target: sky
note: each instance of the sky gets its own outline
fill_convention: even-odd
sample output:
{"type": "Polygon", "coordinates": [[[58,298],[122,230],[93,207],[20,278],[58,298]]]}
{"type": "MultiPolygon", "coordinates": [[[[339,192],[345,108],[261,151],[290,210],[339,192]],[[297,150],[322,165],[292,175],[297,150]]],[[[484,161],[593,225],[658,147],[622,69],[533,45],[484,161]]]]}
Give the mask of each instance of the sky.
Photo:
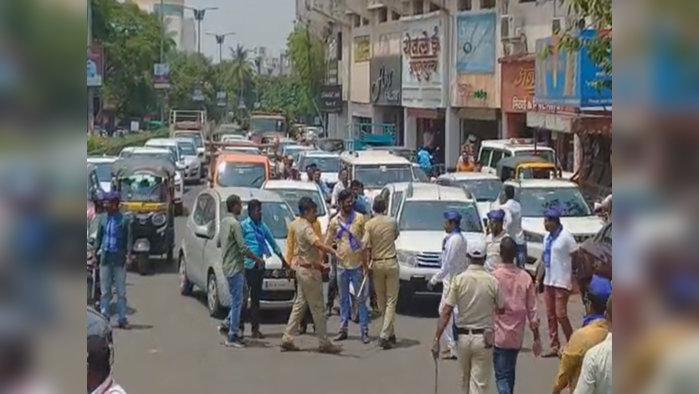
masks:
{"type": "MultiPolygon", "coordinates": [[[[224,58],[230,58],[229,48],[240,44],[247,48],[265,46],[273,54],[277,54],[286,47],[286,38],[292,30],[295,17],[295,0],[186,0],[185,5],[198,8],[209,7],[218,7],[218,10],[208,12],[202,24],[202,33],[223,34],[235,31],[235,35],[227,37],[224,46],[224,58]]],[[[216,60],[218,59],[218,49],[214,37],[203,35],[202,40],[202,52],[216,60]]]]}

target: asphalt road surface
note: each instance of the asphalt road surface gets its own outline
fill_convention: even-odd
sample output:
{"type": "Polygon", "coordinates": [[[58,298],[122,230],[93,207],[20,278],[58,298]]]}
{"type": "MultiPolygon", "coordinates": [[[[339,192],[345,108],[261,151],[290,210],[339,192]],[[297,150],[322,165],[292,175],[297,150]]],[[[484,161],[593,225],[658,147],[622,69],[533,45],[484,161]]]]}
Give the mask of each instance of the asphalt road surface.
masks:
{"type": "MultiPolygon", "coordinates": [[[[178,394],[231,392],[269,394],[281,392],[288,394],[328,393],[339,394],[363,392],[369,394],[426,394],[434,392],[434,367],[429,350],[436,324],[436,315],[427,312],[437,309],[435,304],[421,306],[430,317],[401,316],[397,320],[397,331],[401,342],[396,350],[381,352],[374,345],[364,346],[356,339],[345,344],[345,353],[341,356],[320,355],[310,350],[318,346],[313,336],[300,337],[296,344],[310,351],[292,354],[282,353],[277,348],[288,314],[267,315],[267,325],[262,326],[267,339],[255,346],[242,350],[224,348],[216,329],[218,322],[209,318],[203,301],[179,296],[177,271],[173,268],[145,278],[134,274],[128,277],[128,299],[133,312],[130,317],[133,328],[128,331],[117,331],[115,337],[116,354],[114,375],[129,393],[157,393],[178,394]]],[[[550,391],[557,369],[557,360],[539,360],[527,351],[520,357],[517,393],[544,393],[550,391]]],[[[459,376],[457,363],[444,361],[440,365],[440,394],[459,393],[459,376]]],[[[570,307],[575,327],[580,325],[581,304],[577,301],[570,307]]],[[[332,335],[339,326],[335,316],[328,324],[332,335]]],[[[184,231],[185,219],[178,219],[177,231],[184,231]]],[[[190,205],[198,190],[190,190],[187,200],[190,205]]],[[[378,327],[376,322],[372,327],[372,334],[376,335],[378,327]]],[[[358,335],[357,327],[351,327],[351,333],[358,335]]],[[[530,336],[525,345],[531,346],[530,336]]],[[[543,304],[540,315],[544,318],[543,304]]]]}

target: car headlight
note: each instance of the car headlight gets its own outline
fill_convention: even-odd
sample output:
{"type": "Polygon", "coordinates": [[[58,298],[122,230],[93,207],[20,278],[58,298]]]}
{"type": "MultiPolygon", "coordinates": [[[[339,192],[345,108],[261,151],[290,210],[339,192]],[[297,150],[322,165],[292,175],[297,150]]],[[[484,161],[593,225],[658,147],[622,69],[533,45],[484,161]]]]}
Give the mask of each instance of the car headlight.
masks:
{"type": "Polygon", "coordinates": [[[417,258],[417,252],[402,251],[398,251],[397,254],[398,260],[400,265],[413,268],[417,267],[418,263],[417,258]]]}
{"type": "Polygon", "coordinates": [[[150,242],[146,239],[139,239],[134,242],[133,251],[136,252],[140,253],[149,252],[151,247],[150,242]]]}
{"type": "Polygon", "coordinates": [[[538,234],[530,232],[526,232],[524,233],[525,241],[529,243],[543,244],[545,236],[543,235],[538,234]]]}
{"type": "Polygon", "coordinates": [[[153,224],[154,225],[158,227],[165,225],[167,221],[167,217],[163,214],[158,213],[160,214],[157,214],[153,215],[151,219],[153,224]]]}

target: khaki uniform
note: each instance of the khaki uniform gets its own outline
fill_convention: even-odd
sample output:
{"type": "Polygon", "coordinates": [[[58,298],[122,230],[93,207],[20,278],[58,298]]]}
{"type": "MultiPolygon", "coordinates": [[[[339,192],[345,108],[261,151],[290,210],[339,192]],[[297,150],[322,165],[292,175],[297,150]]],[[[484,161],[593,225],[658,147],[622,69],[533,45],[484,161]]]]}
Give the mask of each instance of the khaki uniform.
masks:
{"type": "Polygon", "coordinates": [[[322,254],[314,245],[319,239],[310,223],[305,220],[297,220],[291,224],[295,237],[295,241],[291,264],[295,266],[298,289],[297,295],[282,342],[289,344],[293,343],[295,334],[298,330],[303,320],[306,308],[310,308],[315,326],[317,336],[319,339],[321,348],[326,348],[332,346],[327,334],[327,320],[324,314],[324,307],[322,274],[318,269],[313,267],[321,264],[322,254]]]}
{"type": "Polygon", "coordinates": [[[380,337],[387,340],[395,336],[395,321],[399,290],[399,267],[395,242],[399,235],[398,225],[395,220],[384,215],[379,215],[369,220],[365,227],[364,237],[362,242],[365,248],[371,249],[371,258],[373,269],[374,286],[376,294],[378,307],[384,319],[380,337]]]}
{"type": "Polygon", "coordinates": [[[498,283],[495,277],[490,274],[481,266],[471,265],[466,271],[455,278],[446,301],[447,305],[455,308],[458,312],[455,319],[456,328],[460,330],[458,341],[458,358],[462,372],[462,392],[466,394],[489,394],[494,391],[493,348],[486,346],[486,336],[490,337],[491,343],[494,324],[494,317],[496,310],[504,308],[504,304],[498,293],[498,283]]]}

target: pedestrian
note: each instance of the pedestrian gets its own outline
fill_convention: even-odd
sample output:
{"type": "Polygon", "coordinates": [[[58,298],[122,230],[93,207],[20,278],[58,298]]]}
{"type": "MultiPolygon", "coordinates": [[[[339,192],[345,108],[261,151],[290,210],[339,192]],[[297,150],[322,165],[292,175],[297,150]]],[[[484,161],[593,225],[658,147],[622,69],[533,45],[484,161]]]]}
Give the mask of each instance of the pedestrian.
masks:
{"type": "MultiPolygon", "coordinates": [[[[451,285],[453,280],[467,269],[468,265],[468,260],[467,256],[468,244],[466,239],[461,231],[462,215],[455,211],[451,211],[444,214],[445,222],[444,229],[447,234],[444,239],[442,245],[441,269],[437,274],[432,277],[428,284],[428,289],[432,291],[437,284],[442,283],[443,287],[442,298],[439,307],[439,311],[440,315],[444,312],[451,289],[451,285]]],[[[443,339],[447,346],[444,356],[455,361],[458,357],[457,344],[456,339],[453,334],[453,330],[446,330],[443,339]]],[[[455,312],[456,316],[459,312],[458,307],[455,312]]]]}
{"type": "MultiPolygon", "coordinates": [[[[366,219],[362,214],[355,211],[353,207],[354,203],[354,194],[349,190],[345,190],[339,195],[340,214],[331,220],[325,242],[328,246],[336,242],[337,248],[337,254],[343,257],[338,262],[337,272],[340,301],[341,329],[335,341],[344,341],[349,338],[348,331],[349,322],[351,317],[351,298],[350,285],[357,292],[361,290],[364,279],[365,271],[362,266],[362,246],[361,241],[364,236],[366,219]]],[[[366,344],[370,344],[369,331],[369,317],[366,296],[367,291],[363,291],[364,294],[356,294],[356,300],[358,308],[362,342],[366,344]]]]}
{"type": "Polygon", "coordinates": [[[320,345],[319,349],[320,353],[335,354],[341,353],[342,349],[332,344],[328,338],[327,331],[327,321],[323,312],[323,291],[322,272],[326,268],[323,262],[323,254],[337,256],[335,250],[323,244],[311,225],[317,221],[317,206],[308,196],[299,200],[299,208],[300,216],[305,220],[297,221],[293,225],[296,240],[292,258],[293,264],[296,268],[296,276],[298,284],[298,292],[281,345],[281,351],[298,351],[299,349],[294,343],[294,337],[302,321],[306,308],[310,308],[316,328],[316,332],[320,345]]]}
{"type": "Polygon", "coordinates": [[[395,242],[400,234],[398,224],[396,220],[387,216],[387,202],[378,196],[373,205],[374,217],[366,223],[363,241],[364,253],[364,269],[373,271],[373,277],[377,298],[378,309],[383,319],[382,329],[379,338],[379,345],[385,350],[395,347],[397,343],[395,332],[395,321],[399,290],[399,267],[395,242]]]}
{"type": "Polygon", "coordinates": [[[132,227],[132,221],[120,212],[120,196],[118,192],[112,191],[105,194],[104,212],[100,214],[95,242],[95,249],[100,257],[100,289],[101,297],[100,304],[101,312],[107,319],[111,319],[111,302],[113,294],[112,290],[116,288],[117,302],[116,306],[118,326],[123,329],[128,328],[127,309],[126,270],[126,264],[132,261],[131,253],[133,244],[132,227]]]}
{"type": "Polygon", "coordinates": [[[434,176],[433,171],[433,158],[430,152],[425,146],[421,146],[418,150],[417,155],[417,163],[422,171],[430,177],[434,176]]]}
{"type": "Polygon", "coordinates": [[[511,185],[506,185],[504,188],[504,196],[505,200],[500,207],[505,213],[504,223],[504,228],[505,232],[514,239],[518,246],[517,259],[517,263],[520,268],[524,268],[527,263],[528,257],[527,248],[527,244],[525,240],[523,227],[522,224],[522,208],[519,202],[515,200],[515,188],[511,185]]]}
{"type": "Polygon", "coordinates": [[[221,221],[218,244],[223,252],[222,265],[223,273],[227,280],[231,302],[229,314],[225,322],[219,327],[219,331],[229,333],[225,343],[225,347],[244,348],[245,344],[239,331],[245,284],[245,258],[252,259],[258,266],[264,266],[264,261],[249,249],[244,240],[242,227],[238,219],[242,211],[242,202],[239,196],[233,194],[227,198],[226,207],[231,215],[227,216],[221,221]]]}
{"type": "MultiPolygon", "coordinates": [[[[607,306],[605,319],[609,328],[609,332],[605,340],[592,348],[586,353],[578,382],[573,394],[608,394],[613,392],[612,383],[613,354],[612,331],[612,317],[613,313],[612,298],[610,295],[607,306]]],[[[661,389],[657,391],[649,391],[652,393],[663,393],[667,394],[674,393],[669,389],[668,384],[660,385],[661,389]]],[[[698,392],[699,386],[695,382],[694,389],[686,392],[698,392]]],[[[696,351],[693,359],[696,359],[696,351]]],[[[696,376],[695,371],[692,375],[696,376]]]]}
{"type": "Polygon", "coordinates": [[[325,202],[331,201],[332,195],[331,197],[332,192],[326,183],[322,179],[322,171],[316,167],[313,173],[313,178],[312,176],[313,181],[317,184],[323,195],[325,202]]]}
{"type": "Polygon", "coordinates": [[[440,351],[441,338],[445,330],[453,330],[458,338],[458,358],[462,375],[462,394],[491,394],[494,390],[493,352],[494,340],[494,315],[503,311],[505,305],[499,294],[497,279],[485,270],[486,248],[484,241],[473,241],[468,243],[468,253],[470,264],[467,270],[454,278],[439,321],[432,348],[433,355],[438,355],[440,351]]]}
{"type": "Polygon", "coordinates": [[[349,177],[349,173],[347,169],[344,168],[339,171],[338,176],[338,183],[334,187],[332,193],[331,203],[331,207],[338,209],[338,204],[339,194],[344,190],[350,188],[349,177]]]}
{"type": "MultiPolygon", "coordinates": [[[[266,267],[264,263],[265,259],[271,257],[272,253],[280,258],[285,269],[288,265],[282,252],[269,228],[262,220],[262,203],[258,200],[253,199],[248,204],[248,217],[241,224],[244,238],[247,248],[263,262],[261,265],[249,257],[245,257],[245,278],[249,295],[250,305],[247,305],[248,298],[246,293],[243,299],[243,314],[251,324],[251,334],[253,339],[265,339],[260,330],[260,303],[266,267]]],[[[243,334],[245,330],[244,322],[242,318],[240,327],[243,334]]]]}
{"type": "Polygon", "coordinates": [[[584,326],[575,332],[561,355],[558,377],[554,383],[553,394],[559,394],[566,389],[573,391],[577,386],[585,356],[590,349],[604,341],[608,336],[610,328],[607,318],[607,305],[611,296],[611,291],[605,285],[600,286],[591,286],[587,294],[585,302],[588,317],[584,326]]]}
{"type": "Polygon", "coordinates": [[[489,233],[486,238],[487,252],[486,269],[491,273],[498,267],[501,262],[501,251],[500,244],[502,240],[509,237],[507,233],[504,229],[504,225],[505,211],[498,209],[500,210],[495,210],[488,213],[488,219],[489,233]]]}
{"type": "Polygon", "coordinates": [[[353,209],[363,215],[371,215],[371,205],[369,201],[364,194],[364,186],[359,180],[355,180],[351,182],[351,190],[353,194],[354,201],[353,202],[353,209]]]}
{"type": "Polygon", "coordinates": [[[500,242],[500,252],[502,264],[498,265],[492,274],[498,280],[499,296],[504,305],[504,310],[495,316],[494,325],[494,363],[496,383],[499,394],[514,394],[515,390],[517,363],[519,355],[523,347],[526,323],[528,322],[534,338],[533,353],[538,358],[541,353],[541,342],[537,312],[537,295],[535,286],[531,277],[527,272],[516,266],[516,257],[517,245],[511,238],[507,237],[500,242]]]}
{"type": "Polygon", "coordinates": [[[317,170],[317,166],[314,162],[310,164],[306,165],[305,169],[306,173],[306,178],[307,182],[314,183],[315,183],[314,175],[316,170],[317,170]]]}
{"type": "MultiPolygon", "coordinates": [[[[559,327],[563,332],[568,342],[574,332],[568,316],[568,305],[573,287],[572,255],[577,249],[577,244],[574,237],[564,228],[560,221],[561,213],[558,208],[552,208],[545,211],[544,227],[548,233],[545,238],[538,278],[539,282],[543,273],[543,280],[545,300],[550,339],[550,351],[542,356],[546,358],[555,358],[560,356],[561,343],[559,337],[559,327]]],[[[541,283],[537,283],[538,288],[541,283]]]]}

